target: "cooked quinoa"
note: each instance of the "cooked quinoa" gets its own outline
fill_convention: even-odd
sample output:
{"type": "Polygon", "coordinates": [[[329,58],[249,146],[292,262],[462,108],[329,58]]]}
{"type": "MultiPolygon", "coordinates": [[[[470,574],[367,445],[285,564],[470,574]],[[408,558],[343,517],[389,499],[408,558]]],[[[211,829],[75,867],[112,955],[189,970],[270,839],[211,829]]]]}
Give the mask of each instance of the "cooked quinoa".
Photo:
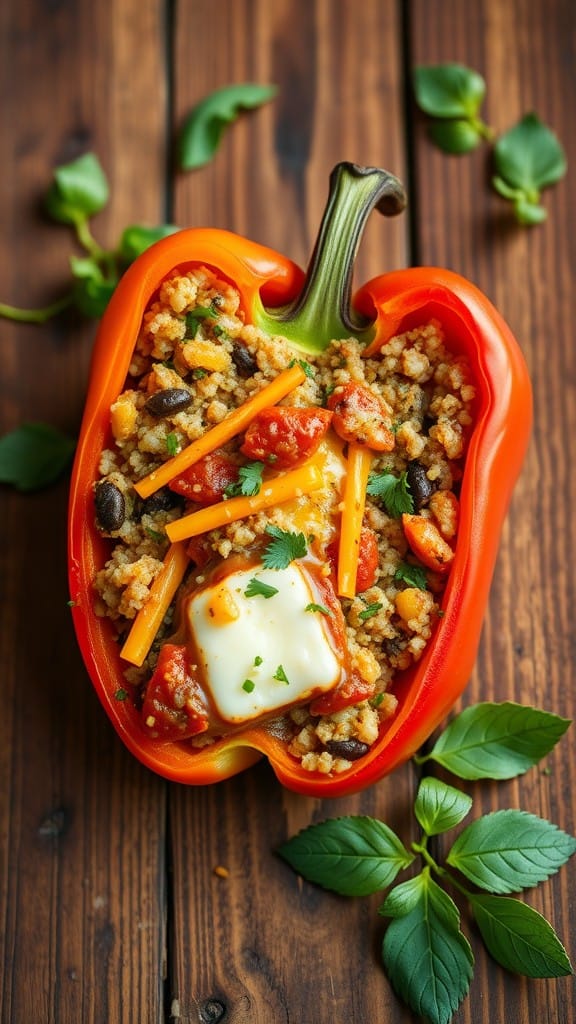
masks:
{"type": "MultiPolygon", "coordinates": [[[[172,271],[145,312],[124,389],[110,409],[112,444],[102,452],[95,491],[97,523],[102,534],[110,539],[110,556],[94,580],[97,614],[111,618],[122,644],[138,612],[145,606],[169,545],[165,525],[203,505],[202,484],[182,494],[167,486],[142,500],[133,485],[213,427],[302,356],[284,338],[269,335],[244,322],[237,290],[206,267],[172,271]]],[[[364,429],[389,432],[391,450],[373,451],[370,481],[389,477],[403,495],[403,509],[430,522],[443,544],[453,549],[458,529],[458,487],[474,409],[474,389],[466,360],[446,349],[440,325],[432,321],[391,339],[372,359],[363,355],[363,345],[354,338],[335,341],[320,355],[306,356],[306,378],[279,406],[338,410],[337,398],[353,386],[376,401],[381,413],[376,424],[359,416],[352,429],[361,443],[364,429]]],[[[383,722],[395,713],[394,678],[420,658],[436,626],[446,575],[423,566],[409,545],[399,509],[390,507],[377,487],[369,484],[363,522],[375,552],[367,580],[361,564],[358,581],[362,588],[353,598],[339,598],[348,663],[360,698],[348,706],[322,712],[322,699],[286,708],[262,723],[284,737],[291,755],[308,771],[329,774],[344,771],[377,741],[383,722]]],[[[261,552],[272,526],[282,531],[302,530],[313,539],[315,556],[327,585],[334,581],[334,543],[338,533],[347,439],[335,435],[320,491],[233,522],[189,542],[190,567],[141,668],[126,667],[128,696],[142,709],[142,727],[152,735],[176,738],[160,729],[146,693],[163,645],[178,635],[179,600],[203,587],[215,565],[261,552]]],[[[243,434],[224,444],[220,453],[227,472],[235,475],[250,461],[242,451],[243,434]]],[[[209,729],[198,735],[177,734],[190,750],[218,740],[218,730],[209,729]]],[[[335,433],[330,425],[324,442],[335,433]]]]}

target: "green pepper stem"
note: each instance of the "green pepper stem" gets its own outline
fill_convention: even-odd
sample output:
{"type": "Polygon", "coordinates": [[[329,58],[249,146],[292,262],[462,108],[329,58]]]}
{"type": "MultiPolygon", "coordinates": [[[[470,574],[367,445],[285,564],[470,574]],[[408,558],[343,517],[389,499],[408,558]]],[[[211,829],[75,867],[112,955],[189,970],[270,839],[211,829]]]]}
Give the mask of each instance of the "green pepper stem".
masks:
{"type": "Polygon", "coordinates": [[[297,347],[311,353],[320,351],[327,347],[331,340],[354,336],[366,340],[370,332],[370,321],[361,319],[351,306],[353,267],[367,219],[374,208],[389,217],[401,212],[406,204],[405,192],[399,180],[384,170],[345,162],[337,165],[331,174],[328,200],[301,293],[291,304],[275,310],[262,308],[256,317],[258,325],[270,333],[283,335],[297,347]]]}

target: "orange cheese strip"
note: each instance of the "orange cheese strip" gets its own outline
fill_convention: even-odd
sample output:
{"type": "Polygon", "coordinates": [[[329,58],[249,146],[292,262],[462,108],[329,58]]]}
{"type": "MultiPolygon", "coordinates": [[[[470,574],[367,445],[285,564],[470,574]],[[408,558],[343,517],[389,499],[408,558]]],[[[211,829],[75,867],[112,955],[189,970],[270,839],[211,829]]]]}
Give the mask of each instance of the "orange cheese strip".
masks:
{"type": "Polygon", "coordinates": [[[136,491],[142,498],[146,498],[165,485],[200,459],[222,445],[244,430],[260,411],[276,404],[305,380],[305,373],[300,364],[296,363],[277,376],[274,380],[225,417],[222,421],[161,466],[143,478],[135,484],[136,491]]]}
{"type": "Polygon", "coordinates": [[[123,659],[138,667],[143,664],[164,617],[182,580],[189,562],[185,544],[171,544],[164,559],[163,568],[152,584],[148,599],[136,616],[120,654],[123,659]]]}
{"type": "Polygon", "coordinates": [[[356,581],[360,549],[360,540],[365,504],[367,483],[373,454],[367,447],[357,444],[349,444],[347,469],[339,546],[337,587],[339,596],[351,598],[355,595],[356,581]]]}
{"type": "Polygon", "coordinates": [[[206,507],[167,524],[166,531],[171,541],[181,541],[192,536],[196,536],[246,517],[251,514],[291,500],[321,487],[323,480],[322,472],[317,461],[310,460],[301,466],[285,474],[274,478],[264,483],[258,494],[234,498],[206,507]]]}

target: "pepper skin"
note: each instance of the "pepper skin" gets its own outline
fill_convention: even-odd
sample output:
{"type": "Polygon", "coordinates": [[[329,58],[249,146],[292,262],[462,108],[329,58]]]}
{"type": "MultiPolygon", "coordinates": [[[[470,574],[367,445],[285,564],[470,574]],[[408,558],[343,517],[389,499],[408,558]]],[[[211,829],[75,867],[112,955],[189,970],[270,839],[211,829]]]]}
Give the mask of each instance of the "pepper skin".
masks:
{"type": "MultiPolygon", "coordinates": [[[[510,330],[487,298],[473,285],[453,272],[436,268],[404,269],[376,277],[358,290],[350,303],[348,274],[339,318],[320,306],[336,299],[321,288],[317,303],[308,303],[313,330],[291,325],[285,314],[288,307],[299,309],[310,280],[293,262],[272,250],[220,229],[184,229],[152,246],[129,269],[117,287],[100,326],[93,355],[86,403],[72,476],[69,511],[69,582],[74,626],[84,662],[100,700],[124,744],[146,766],[169,780],[198,785],[216,782],[244,770],[265,754],[281,783],[291,790],[318,797],[337,797],[359,791],[377,782],[414,754],[446,716],[464,690],[474,666],[503,523],[528,444],[532,415],[531,388],[524,358],[510,330]],[[246,321],[304,343],[312,336],[327,345],[332,338],[354,335],[367,338],[366,355],[375,356],[395,334],[435,318],[443,327],[448,348],[467,357],[476,389],[474,425],[469,438],[460,492],[459,529],[442,602],[442,614],[421,660],[396,677],[394,692],[399,702],[396,714],[384,722],[378,741],[346,771],[331,777],[305,771],[288,753],[280,737],[262,727],[252,727],[192,752],[185,744],[148,738],[141,726],[140,713],[124,695],[123,664],[110,621],[95,616],[91,598],[92,580],[107,558],[107,544],[96,528],[93,489],[101,451],[110,441],[109,407],[122,391],[142,315],[162,280],[175,268],[194,264],[208,265],[238,288],[246,321]]],[[[387,186],[377,197],[384,212],[395,213],[402,207],[400,184],[389,176],[387,186]]],[[[336,167],[330,184],[377,175],[386,172],[346,164],[336,167]]],[[[327,226],[328,245],[340,246],[341,226],[333,234],[327,226]]],[[[350,263],[356,251],[360,228],[350,243],[350,263]]]]}

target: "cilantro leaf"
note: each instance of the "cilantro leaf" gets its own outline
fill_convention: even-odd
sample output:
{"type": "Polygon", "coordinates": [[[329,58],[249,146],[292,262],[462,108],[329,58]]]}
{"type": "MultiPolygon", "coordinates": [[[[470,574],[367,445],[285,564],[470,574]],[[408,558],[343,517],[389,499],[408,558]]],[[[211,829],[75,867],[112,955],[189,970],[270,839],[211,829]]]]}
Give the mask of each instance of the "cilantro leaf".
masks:
{"type": "Polygon", "coordinates": [[[244,592],[245,597],[251,598],[257,596],[261,596],[267,599],[271,598],[279,592],[278,589],[252,576],[244,592]]]}
{"type": "Polygon", "coordinates": [[[262,474],[264,467],[264,463],[259,461],[254,461],[240,467],[238,474],[238,480],[228,485],[224,491],[224,495],[228,498],[238,496],[251,496],[259,493],[262,485],[262,474]]]}
{"type": "Polygon", "coordinates": [[[545,219],[547,213],[540,204],[541,190],[558,182],[566,174],[567,164],[564,150],[556,135],[532,112],[524,116],[515,126],[498,139],[494,147],[494,158],[495,174],[492,180],[493,187],[501,195],[512,202],[517,220],[524,225],[539,223],[545,219]]]}
{"type": "Polygon", "coordinates": [[[21,492],[30,492],[42,489],[57,480],[68,468],[73,456],[76,442],[56,428],[48,424],[37,422],[24,423],[0,438],[0,482],[10,484],[21,492]]]}
{"type": "Polygon", "coordinates": [[[219,315],[217,309],[213,306],[197,306],[186,314],[185,318],[186,328],[185,337],[189,340],[195,338],[199,327],[202,322],[207,319],[217,319],[219,315]]]}
{"type": "Polygon", "coordinates": [[[410,493],[406,472],[402,472],[399,477],[389,472],[385,471],[381,473],[371,473],[368,478],[366,493],[382,503],[387,513],[393,518],[398,518],[404,513],[410,513],[414,511],[413,499],[410,493]]]}
{"type": "Polygon", "coordinates": [[[143,252],[156,242],[174,233],[180,229],[175,225],[169,224],[163,224],[158,226],[132,225],[124,229],[120,241],[118,252],[121,259],[126,263],[131,263],[143,252]]]}
{"type": "Polygon", "coordinates": [[[551,925],[535,910],[517,899],[505,896],[483,894],[469,894],[469,899],[475,919],[487,949],[497,962],[510,971],[530,977],[558,977],[572,974],[572,968],[566,952],[551,925]]]}
{"type": "Polygon", "coordinates": [[[470,945],[460,929],[459,912],[453,900],[430,876],[430,870],[427,866],[419,875],[391,890],[379,913],[393,918],[385,933],[382,948],[382,959],[394,989],[417,1014],[436,1024],[447,1024],[468,992],[473,972],[474,957],[470,945]]]}
{"type": "Polygon", "coordinates": [[[401,563],[396,570],[393,580],[404,582],[409,586],[423,590],[427,590],[427,578],[425,570],[421,566],[413,565],[409,563],[401,563]]]}
{"type": "Polygon", "coordinates": [[[280,570],[285,568],[294,560],[305,557],[307,550],[307,543],[304,534],[286,531],[269,523],[265,530],[273,539],[268,544],[262,556],[262,563],[265,568],[280,570]]]}
{"type": "Polygon", "coordinates": [[[439,737],[430,753],[417,758],[418,764],[431,759],[462,779],[510,779],[525,772],[551,751],[570,725],[570,721],[548,712],[510,702],[482,702],[465,709],[453,719],[439,737]]]}
{"type": "Polygon", "coordinates": [[[375,602],[370,604],[363,610],[358,614],[358,618],[363,622],[368,620],[375,616],[380,611],[383,606],[381,602],[375,602]]]}
{"type": "Polygon", "coordinates": [[[170,457],[174,457],[178,452],[180,447],[177,435],[173,432],[171,432],[166,435],[165,442],[166,448],[168,453],[170,457]]]}
{"type": "Polygon", "coordinates": [[[280,855],[300,874],[307,880],[343,895],[354,896],[364,896],[384,889],[395,879],[399,871],[409,866],[414,861],[414,855],[405,848],[399,838],[385,823],[373,818],[362,816],[345,816],[310,826],[287,841],[279,849],[280,855]]]}
{"type": "Polygon", "coordinates": [[[63,223],[75,225],[103,209],[109,199],[109,189],[106,176],[96,155],[89,152],[66,164],[57,167],[54,171],[54,180],[45,197],[46,209],[52,218],[63,223]]]}
{"type": "Polygon", "coordinates": [[[449,864],[456,868],[478,887],[497,894],[510,893],[534,886],[556,873],[576,851],[576,840],[549,822],[532,814],[514,809],[508,809],[485,815],[470,824],[457,837],[446,859],[449,864]]]}
{"type": "Polygon", "coordinates": [[[184,123],[179,142],[179,161],[181,169],[190,170],[202,167],[210,161],[217,151],[227,126],[236,120],[242,110],[254,109],[273,99],[277,92],[276,86],[251,83],[241,83],[222,87],[207,96],[195,106],[184,123]]]}
{"type": "Polygon", "coordinates": [[[277,669],[273,676],[274,679],[289,685],[289,680],[284,669],[282,665],[278,665],[277,669]]]}
{"type": "Polygon", "coordinates": [[[305,611],[310,612],[317,612],[325,615],[332,616],[332,611],[323,605],[311,602],[305,606],[305,611]]]}

